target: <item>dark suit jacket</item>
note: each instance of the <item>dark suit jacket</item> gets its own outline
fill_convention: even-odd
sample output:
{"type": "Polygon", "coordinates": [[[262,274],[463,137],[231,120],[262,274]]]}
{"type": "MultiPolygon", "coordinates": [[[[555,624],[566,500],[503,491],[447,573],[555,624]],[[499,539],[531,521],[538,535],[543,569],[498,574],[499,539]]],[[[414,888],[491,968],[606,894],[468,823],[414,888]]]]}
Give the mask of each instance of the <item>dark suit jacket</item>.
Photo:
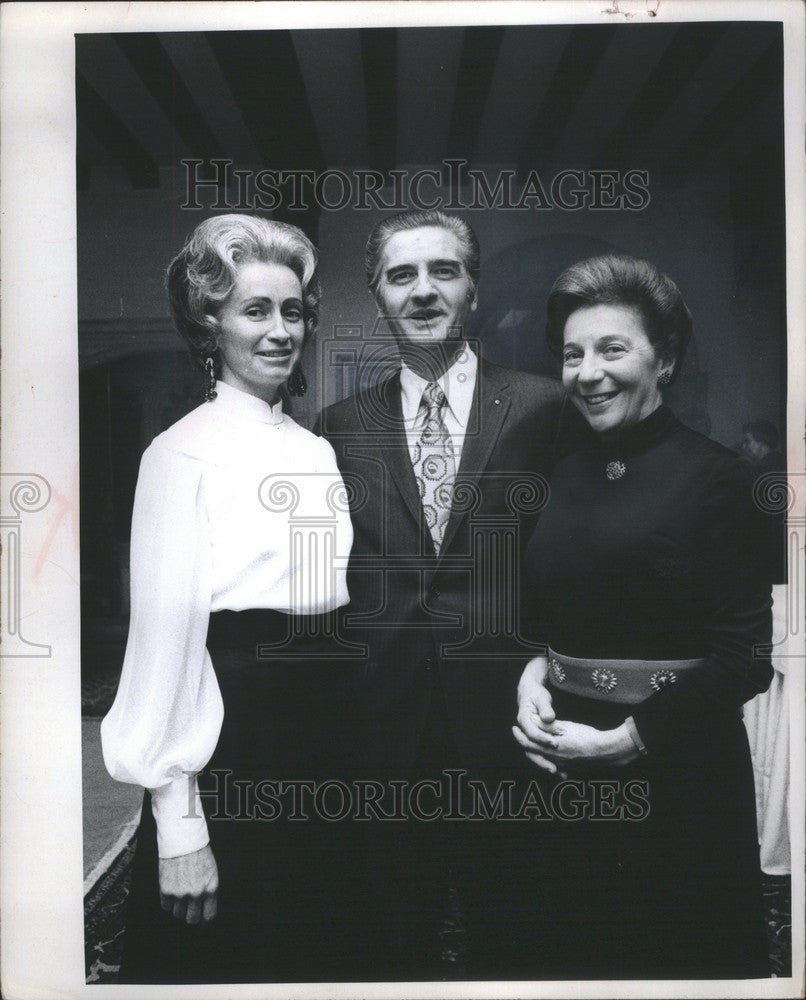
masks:
{"type": "Polygon", "coordinates": [[[403,771],[415,759],[432,695],[441,686],[460,766],[482,768],[521,760],[510,731],[515,712],[516,685],[528,653],[518,644],[517,587],[520,554],[547,494],[545,480],[561,450],[560,427],[566,399],[559,382],[513,371],[480,360],[473,402],[454,493],[454,504],[438,557],[425,524],[402,421],[399,375],[325,409],[316,429],[331,442],[351,496],[351,513],[355,535],[348,582],[351,600],[343,618],[342,635],[366,647],[357,669],[362,727],[359,746],[369,768],[403,771]]]}

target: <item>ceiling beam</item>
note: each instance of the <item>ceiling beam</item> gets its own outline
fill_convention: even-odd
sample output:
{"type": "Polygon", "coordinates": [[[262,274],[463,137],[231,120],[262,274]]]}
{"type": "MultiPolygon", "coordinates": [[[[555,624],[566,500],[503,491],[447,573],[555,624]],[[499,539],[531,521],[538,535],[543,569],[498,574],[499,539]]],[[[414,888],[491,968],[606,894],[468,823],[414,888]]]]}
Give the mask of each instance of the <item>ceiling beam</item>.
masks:
{"type": "Polygon", "coordinates": [[[426,27],[422,28],[400,28],[397,33],[397,165],[436,168],[445,155],[457,85],[464,30],[460,27],[426,27]]]}
{"type": "Polygon", "coordinates": [[[397,165],[397,91],[398,71],[397,30],[393,28],[373,28],[361,30],[361,49],[367,122],[369,162],[370,168],[385,174],[397,165]]]}
{"type": "Polygon", "coordinates": [[[359,29],[313,30],[292,30],[292,38],[325,158],[328,167],[342,167],[367,163],[367,122],[359,29]]]}
{"type": "Polygon", "coordinates": [[[158,165],[148,154],[138,140],[119,119],[109,106],[88,83],[80,71],[76,68],[76,105],[78,122],[89,130],[95,138],[110,154],[115,162],[127,174],[134,189],[158,188],[159,184],[158,165]]]}
{"type": "Polygon", "coordinates": [[[725,35],[730,25],[723,22],[706,22],[697,25],[695,31],[689,26],[678,26],[670,30],[668,44],[656,66],[601,149],[597,158],[598,162],[617,162],[629,157],[632,151],[639,147],[647,134],[663,116],[725,35]]]}
{"type": "MultiPolygon", "coordinates": [[[[662,174],[671,182],[680,176],[699,127],[704,120],[714,121],[713,114],[769,47],[773,39],[780,36],[781,23],[731,22],[706,57],[692,73],[682,73],[684,83],[674,101],[654,119],[643,140],[644,146],[650,150],[662,174]]],[[[698,25],[686,28],[690,44],[698,36],[701,29],[698,25]]],[[[680,50],[680,58],[684,60],[687,49],[680,50]]]]}
{"type": "Polygon", "coordinates": [[[77,35],[76,42],[76,66],[84,78],[137,140],[150,157],[159,165],[176,166],[181,158],[190,155],[190,151],[168,117],[117,44],[115,33],[77,35]]]}
{"type": "Polygon", "coordinates": [[[272,30],[268,31],[229,31],[207,32],[206,36],[261,159],[261,167],[279,170],[307,170],[318,172],[324,169],[325,162],[296,53],[289,30],[272,30]]]}
{"type": "MultiPolygon", "coordinates": [[[[585,93],[571,118],[567,122],[554,151],[554,162],[583,167],[610,169],[615,165],[610,157],[599,155],[609,139],[619,128],[627,111],[655,71],[677,29],[674,24],[632,24],[620,27],[598,64],[585,93]]],[[[626,164],[630,167],[641,167],[643,163],[636,161],[626,164]]]]}
{"type": "Polygon", "coordinates": [[[521,176],[551,160],[553,153],[567,122],[571,118],[584,94],[595,71],[607,48],[614,38],[617,27],[610,25],[577,25],[571,30],[550,85],[518,158],[518,171],[521,176]]]}
{"type": "Polygon", "coordinates": [[[713,150],[724,143],[736,144],[744,131],[741,124],[753,110],[771,96],[780,96],[776,106],[781,109],[774,129],[777,149],[768,151],[773,155],[783,156],[783,38],[780,34],[757,59],[751,67],[712,110],[702,118],[684,146],[682,178],[686,176],[704,161],[713,150]]]}
{"type": "Polygon", "coordinates": [[[158,34],[160,42],[190,93],[207,118],[209,125],[225,155],[243,166],[258,166],[259,157],[235,99],[230,91],[204,33],[200,32],[167,32],[158,34]]]}
{"type": "Polygon", "coordinates": [[[474,153],[480,164],[515,164],[554,75],[561,54],[570,32],[569,26],[509,26],[505,30],[487,100],[480,118],[479,129],[474,153]]]}
{"type": "Polygon", "coordinates": [[[447,147],[448,156],[464,157],[471,161],[476,147],[484,111],[490,92],[505,29],[500,26],[465,27],[465,30],[447,147]]]}
{"type": "Polygon", "coordinates": [[[155,34],[143,32],[122,32],[113,34],[114,40],[130,64],[192,154],[209,158],[222,156],[223,152],[206,119],[155,34]]]}

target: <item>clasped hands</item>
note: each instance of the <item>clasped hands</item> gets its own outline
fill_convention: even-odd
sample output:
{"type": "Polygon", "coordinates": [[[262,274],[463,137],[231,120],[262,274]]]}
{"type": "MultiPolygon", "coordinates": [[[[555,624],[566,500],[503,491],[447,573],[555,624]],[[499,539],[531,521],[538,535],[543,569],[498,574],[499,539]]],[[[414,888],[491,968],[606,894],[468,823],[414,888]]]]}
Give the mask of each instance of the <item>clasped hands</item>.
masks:
{"type": "Polygon", "coordinates": [[[546,657],[536,657],[526,665],[518,686],[518,710],[517,723],[512,729],[515,739],[524,750],[525,756],[541,769],[564,777],[568,766],[589,761],[608,762],[618,765],[629,763],[640,754],[625,724],[611,730],[600,730],[584,724],[557,719],[553,708],[551,692],[546,684],[548,665],[546,657]]]}

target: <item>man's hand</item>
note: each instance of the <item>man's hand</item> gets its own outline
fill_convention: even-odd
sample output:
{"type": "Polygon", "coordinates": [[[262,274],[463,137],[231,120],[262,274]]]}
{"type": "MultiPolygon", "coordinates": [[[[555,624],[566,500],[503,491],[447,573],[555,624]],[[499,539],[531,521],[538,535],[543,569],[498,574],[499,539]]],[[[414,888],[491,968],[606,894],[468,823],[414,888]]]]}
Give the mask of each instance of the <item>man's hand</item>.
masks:
{"type": "Polygon", "coordinates": [[[161,905],[164,910],[171,911],[175,918],[191,924],[206,923],[213,920],[217,911],[218,871],[212,848],[208,845],[190,854],[172,858],[159,860],[159,884],[161,905]]]}

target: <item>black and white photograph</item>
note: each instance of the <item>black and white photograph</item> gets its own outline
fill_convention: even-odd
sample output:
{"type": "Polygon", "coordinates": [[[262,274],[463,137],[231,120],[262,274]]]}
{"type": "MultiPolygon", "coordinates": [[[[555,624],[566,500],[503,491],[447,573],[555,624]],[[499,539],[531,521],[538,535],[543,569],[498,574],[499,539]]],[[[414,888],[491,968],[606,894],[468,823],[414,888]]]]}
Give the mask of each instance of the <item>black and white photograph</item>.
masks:
{"type": "Polygon", "coordinates": [[[801,989],[803,970],[803,528],[803,6],[792,2],[609,3],[11,5],[3,10],[3,172],[3,844],[3,995],[116,995],[315,996],[788,996],[801,989]]]}

